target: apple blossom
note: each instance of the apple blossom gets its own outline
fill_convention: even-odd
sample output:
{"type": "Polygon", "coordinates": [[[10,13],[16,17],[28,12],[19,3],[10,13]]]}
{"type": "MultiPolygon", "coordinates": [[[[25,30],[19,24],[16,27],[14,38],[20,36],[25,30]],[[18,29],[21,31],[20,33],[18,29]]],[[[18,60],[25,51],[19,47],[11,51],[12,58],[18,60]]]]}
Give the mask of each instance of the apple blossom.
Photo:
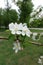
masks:
{"type": "Polygon", "coordinates": [[[12,34],[21,34],[21,31],[18,29],[20,28],[17,23],[13,24],[12,22],[10,25],[9,23],[9,28],[12,34]]]}
{"type": "Polygon", "coordinates": [[[14,49],[16,54],[19,50],[21,50],[20,42],[17,40],[16,41],[14,44],[13,51],[14,49]]]}
{"type": "Polygon", "coordinates": [[[25,36],[25,35],[29,37],[30,37],[31,32],[30,31],[27,27],[28,26],[24,26],[22,29],[22,35],[25,36]]]}
{"type": "Polygon", "coordinates": [[[26,36],[30,37],[31,32],[30,31],[27,26],[26,23],[22,24],[23,23],[17,24],[18,23],[13,24],[15,23],[10,23],[9,26],[9,30],[10,30],[12,34],[18,34],[18,35],[22,34],[23,36],[27,35],[26,36]]]}

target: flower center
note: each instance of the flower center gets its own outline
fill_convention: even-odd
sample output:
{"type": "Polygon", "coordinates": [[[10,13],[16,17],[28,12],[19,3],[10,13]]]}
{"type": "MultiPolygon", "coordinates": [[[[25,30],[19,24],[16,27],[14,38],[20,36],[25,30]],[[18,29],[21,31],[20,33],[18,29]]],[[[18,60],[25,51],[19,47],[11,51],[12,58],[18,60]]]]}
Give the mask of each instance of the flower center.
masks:
{"type": "Polygon", "coordinates": [[[26,30],[23,31],[26,32],[27,32],[27,28],[26,30]]]}
{"type": "Polygon", "coordinates": [[[15,31],[19,30],[17,29],[19,28],[15,28],[15,31]]]}

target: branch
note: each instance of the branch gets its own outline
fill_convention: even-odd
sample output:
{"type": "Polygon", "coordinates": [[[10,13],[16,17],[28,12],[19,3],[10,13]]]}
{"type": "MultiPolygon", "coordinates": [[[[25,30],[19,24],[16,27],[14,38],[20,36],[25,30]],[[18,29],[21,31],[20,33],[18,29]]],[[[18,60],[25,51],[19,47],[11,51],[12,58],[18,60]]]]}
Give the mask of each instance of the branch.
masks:
{"type": "Polygon", "coordinates": [[[3,39],[8,40],[8,38],[6,37],[0,37],[0,39],[3,39]]]}
{"type": "Polygon", "coordinates": [[[35,45],[42,46],[43,46],[43,44],[36,42],[28,41],[31,43],[35,45]]]}
{"type": "MultiPolygon", "coordinates": [[[[31,43],[35,45],[42,46],[43,46],[43,44],[37,42],[29,41],[31,43]]],[[[8,37],[0,37],[0,39],[3,39],[8,40],[8,37]]]]}

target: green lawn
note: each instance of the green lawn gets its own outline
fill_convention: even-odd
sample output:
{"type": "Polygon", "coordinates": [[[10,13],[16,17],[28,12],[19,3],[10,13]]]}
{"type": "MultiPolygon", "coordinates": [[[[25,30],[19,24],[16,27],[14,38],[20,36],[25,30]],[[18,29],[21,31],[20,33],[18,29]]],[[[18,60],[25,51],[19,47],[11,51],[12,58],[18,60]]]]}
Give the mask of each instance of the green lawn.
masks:
{"type": "MultiPolygon", "coordinates": [[[[15,53],[13,49],[12,50],[13,45],[13,41],[14,43],[13,38],[12,38],[8,40],[4,40],[0,41],[0,65],[40,65],[38,63],[38,59],[42,54],[43,56],[43,46],[40,46],[29,43],[29,41],[34,41],[30,38],[25,38],[25,43],[24,41],[25,46],[23,51],[19,51],[16,55],[15,53]]],[[[9,33],[4,31],[5,32],[1,32],[0,35],[0,36],[9,37],[9,33]]],[[[43,44],[43,36],[42,36],[39,41],[35,41],[35,42],[39,42],[43,44]]]]}

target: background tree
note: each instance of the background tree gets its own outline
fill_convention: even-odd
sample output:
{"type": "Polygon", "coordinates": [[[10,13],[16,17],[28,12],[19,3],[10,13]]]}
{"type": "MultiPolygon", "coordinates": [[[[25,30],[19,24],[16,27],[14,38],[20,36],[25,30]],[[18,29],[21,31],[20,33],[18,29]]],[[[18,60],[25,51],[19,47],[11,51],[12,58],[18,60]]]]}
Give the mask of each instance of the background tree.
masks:
{"type": "Polygon", "coordinates": [[[3,16],[2,12],[2,8],[0,8],[0,28],[2,24],[2,14],[3,16]]]}
{"type": "MultiPolygon", "coordinates": [[[[16,2],[19,7],[19,13],[20,11],[19,18],[19,22],[26,23],[28,24],[29,27],[29,25],[30,13],[31,13],[33,8],[32,9],[33,5],[31,0],[19,0],[16,2]]],[[[17,0],[13,0],[15,1],[17,0]]]]}
{"type": "Polygon", "coordinates": [[[18,12],[17,14],[16,10],[12,9],[9,11],[9,21],[12,22],[17,22],[18,20],[18,12]]]}
{"type": "Polygon", "coordinates": [[[38,8],[31,13],[30,16],[31,16],[30,21],[30,27],[35,27],[40,28],[38,27],[43,27],[43,20],[42,22],[43,18],[43,7],[42,6],[38,6],[38,8]]]}
{"type": "Polygon", "coordinates": [[[9,13],[8,14],[9,14],[7,18],[7,13],[6,9],[4,9],[3,12],[3,18],[4,26],[7,27],[8,27],[8,24],[12,22],[16,22],[18,19],[18,15],[16,11],[16,10],[11,9],[10,11],[9,9],[9,13]],[[9,20],[8,18],[9,16],[9,20]]]}
{"type": "Polygon", "coordinates": [[[11,5],[10,7],[8,0],[6,0],[6,8],[2,9],[0,9],[0,26],[5,26],[5,28],[7,28],[9,23],[14,22],[16,22],[18,19],[18,15],[16,11],[17,10],[11,9],[11,5]]]}
{"type": "Polygon", "coordinates": [[[4,14],[5,15],[4,22],[4,23],[7,28],[10,21],[9,20],[9,12],[11,8],[10,4],[9,6],[9,2],[10,1],[6,0],[6,6],[5,10],[6,10],[4,14]],[[5,18],[6,18],[6,19],[5,20],[5,18]]]}

